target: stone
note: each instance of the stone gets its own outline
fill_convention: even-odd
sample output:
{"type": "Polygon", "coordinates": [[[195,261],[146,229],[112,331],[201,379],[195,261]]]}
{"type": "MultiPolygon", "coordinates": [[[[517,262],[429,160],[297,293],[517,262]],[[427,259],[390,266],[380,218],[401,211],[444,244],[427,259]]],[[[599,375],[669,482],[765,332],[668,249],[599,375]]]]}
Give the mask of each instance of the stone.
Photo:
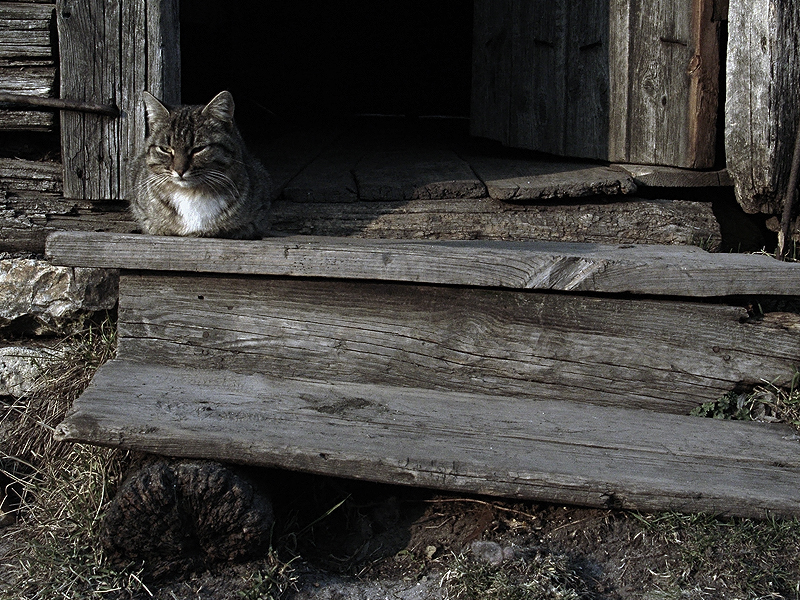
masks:
{"type": "Polygon", "coordinates": [[[81,316],[95,312],[113,309],[117,301],[118,289],[118,272],[112,270],[56,266],[45,261],[31,258],[10,258],[0,260],[0,333],[31,336],[70,333],[76,329],[81,316]]]}
{"type": "Polygon", "coordinates": [[[0,348],[0,396],[10,396],[16,398],[20,398],[34,388],[42,374],[47,371],[47,366],[55,361],[63,360],[65,348],[55,349],[40,347],[9,346],[0,348]]]}
{"type": "Polygon", "coordinates": [[[505,558],[502,546],[495,542],[478,540],[471,543],[470,548],[473,555],[479,562],[492,566],[498,566],[502,564],[505,558]]]}

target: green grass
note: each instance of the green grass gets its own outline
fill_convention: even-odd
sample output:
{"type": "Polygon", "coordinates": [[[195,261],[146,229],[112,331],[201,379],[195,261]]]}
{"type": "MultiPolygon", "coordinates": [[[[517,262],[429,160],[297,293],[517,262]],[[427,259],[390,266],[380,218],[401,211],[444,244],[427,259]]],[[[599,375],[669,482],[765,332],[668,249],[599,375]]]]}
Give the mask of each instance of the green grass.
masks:
{"type": "Polygon", "coordinates": [[[716,400],[705,403],[691,411],[691,415],[718,419],[755,420],[788,424],[800,432],[800,372],[796,369],[789,385],[785,388],[776,386],[770,383],[765,383],[749,393],[730,392],[716,400]]]}

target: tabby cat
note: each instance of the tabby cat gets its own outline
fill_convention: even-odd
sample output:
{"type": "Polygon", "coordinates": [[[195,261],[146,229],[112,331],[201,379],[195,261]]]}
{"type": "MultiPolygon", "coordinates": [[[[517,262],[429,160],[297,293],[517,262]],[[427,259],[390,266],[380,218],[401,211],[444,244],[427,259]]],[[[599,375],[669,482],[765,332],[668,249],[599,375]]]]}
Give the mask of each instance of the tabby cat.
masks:
{"type": "Polygon", "coordinates": [[[248,151],[234,122],[234,102],[231,94],[224,90],[204,106],[183,106],[168,108],[149,93],[143,92],[149,131],[143,152],[132,161],[130,175],[132,195],[131,209],[142,230],[147,234],[252,239],[265,235],[269,225],[269,210],[271,202],[271,183],[267,171],[248,151]]]}

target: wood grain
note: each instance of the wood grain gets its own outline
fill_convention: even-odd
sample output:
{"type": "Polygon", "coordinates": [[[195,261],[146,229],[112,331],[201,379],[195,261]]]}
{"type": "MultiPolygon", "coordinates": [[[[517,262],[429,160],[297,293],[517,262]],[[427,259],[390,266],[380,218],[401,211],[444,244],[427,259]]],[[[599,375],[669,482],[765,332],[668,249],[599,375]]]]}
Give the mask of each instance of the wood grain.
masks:
{"type": "MultiPolygon", "coordinates": [[[[13,2],[1,2],[0,7],[0,92],[27,95],[43,98],[52,97],[57,94],[56,79],[56,69],[53,44],[51,40],[51,26],[54,16],[54,5],[13,2]]],[[[54,114],[50,112],[14,109],[10,110],[0,110],[0,130],[13,131],[53,131],[55,124],[54,114]]]]}
{"type": "Polygon", "coordinates": [[[120,278],[119,356],[136,362],[270,374],[282,377],[383,384],[445,390],[580,401],[687,414],[691,409],[735,389],[745,389],[765,379],[779,385],[790,381],[800,350],[800,333],[740,323],[746,314],[743,308],[678,302],[631,300],[479,289],[382,283],[214,276],[142,275],[127,273],[120,278]]]}
{"type": "Polygon", "coordinates": [[[800,30],[800,17],[794,5],[761,0],[731,0],[729,7],[725,118],[725,144],[728,169],[734,181],[738,201],[748,213],[781,214],[782,200],[786,193],[796,131],[800,120],[800,103],[788,99],[798,97],[797,83],[800,78],[800,51],[795,41],[800,30]]]}
{"type": "Polygon", "coordinates": [[[127,183],[126,164],[135,154],[144,138],[145,126],[144,108],[141,101],[141,92],[146,89],[169,104],[180,99],[179,52],[177,17],[177,0],[148,0],[144,2],[127,1],[116,3],[88,0],[77,3],[59,0],[57,7],[61,85],[61,95],[66,98],[116,105],[120,109],[121,117],[117,118],[63,111],[61,115],[62,151],[64,163],[64,193],[67,198],[100,199],[125,199],[127,183]]]}
{"type": "Polygon", "coordinates": [[[699,188],[728,187],[734,185],[727,169],[703,171],[653,165],[618,164],[613,166],[623,169],[633,177],[634,182],[637,186],[667,188],[699,188]]]}
{"type": "Polygon", "coordinates": [[[627,194],[635,192],[636,186],[631,176],[619,167],[607,167],[598,165],[549,161],[536,161],[508,158],[475,156],[468,160],[486,186],[489,196],[495,199],[513,202],[559,198],[572,198],[588,196],[627,194]]]}
{"type": "Polygon", "coordinates": [[[526,398],[509,399],[498,395],[467,394],[373,385],[277,380],[264,375],[244,375],[227,371],[178,369],[116,360],[102,367],[65,422],[58,426],[56,439],[87,442],[173,456],[201,457],[392,483],[612,508],[695,511],[752,517],[800,515],[797,489],[800,484],[800,462],[796,437],[784,426],[722,421],[526,398]]]}
{"type": "Polygon", "coordinates": [[[757,294],[795,295],[800,283],[800,266],[759,255],[711,254],[694,247],[666,246],[638,246],[533,242],[380,240],[296,237],[246,241],[74,232],[54,232],[47,241],[47,256],[57,264],[113,268],[383,280],[404,282],[611,293],[623,292],[693,297],[757,294]]]}

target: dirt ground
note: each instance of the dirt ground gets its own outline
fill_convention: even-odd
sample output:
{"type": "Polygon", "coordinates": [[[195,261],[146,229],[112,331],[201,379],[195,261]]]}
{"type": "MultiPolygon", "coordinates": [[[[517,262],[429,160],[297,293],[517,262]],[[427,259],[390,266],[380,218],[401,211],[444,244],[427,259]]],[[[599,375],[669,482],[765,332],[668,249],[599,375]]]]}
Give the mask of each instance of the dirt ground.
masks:
{"type": "MultiPolygon", "coordinates": [[[[271,556],[244,563],[216,565],[200,573],[190,573],[153,583],[139,598],[192,600],[236,598],[314,600],[423,600],[447,598],[586,598],[611,600],[633,598],[756,598],[756,588],[739,585],[729,571],[741,568],[741,560],[755,565],[751,579],[775,575],[755,564],[769,557],[737,541],[733,553],[752,553],[732,561],[714,554],[732,552],[715,534],[736,524],[704,516],[652,515],[444,494],[434,491],[292,474],[272,474],[277,489],[273,495],[277,517],[271,556]],[[533,577],[525,565],[536,564],[550,573],[549,592],[527,593],[523,584],[498,592],[479,582],[456,589],[448,584],[460,564],[467,572],[480,570],[524,583],[533,577]],[[700,544],[697,536],[708,538],[700,544]]],[[[773,592],[763,598],[800,598],[799,569],[760,587],[773,592]]]]}

